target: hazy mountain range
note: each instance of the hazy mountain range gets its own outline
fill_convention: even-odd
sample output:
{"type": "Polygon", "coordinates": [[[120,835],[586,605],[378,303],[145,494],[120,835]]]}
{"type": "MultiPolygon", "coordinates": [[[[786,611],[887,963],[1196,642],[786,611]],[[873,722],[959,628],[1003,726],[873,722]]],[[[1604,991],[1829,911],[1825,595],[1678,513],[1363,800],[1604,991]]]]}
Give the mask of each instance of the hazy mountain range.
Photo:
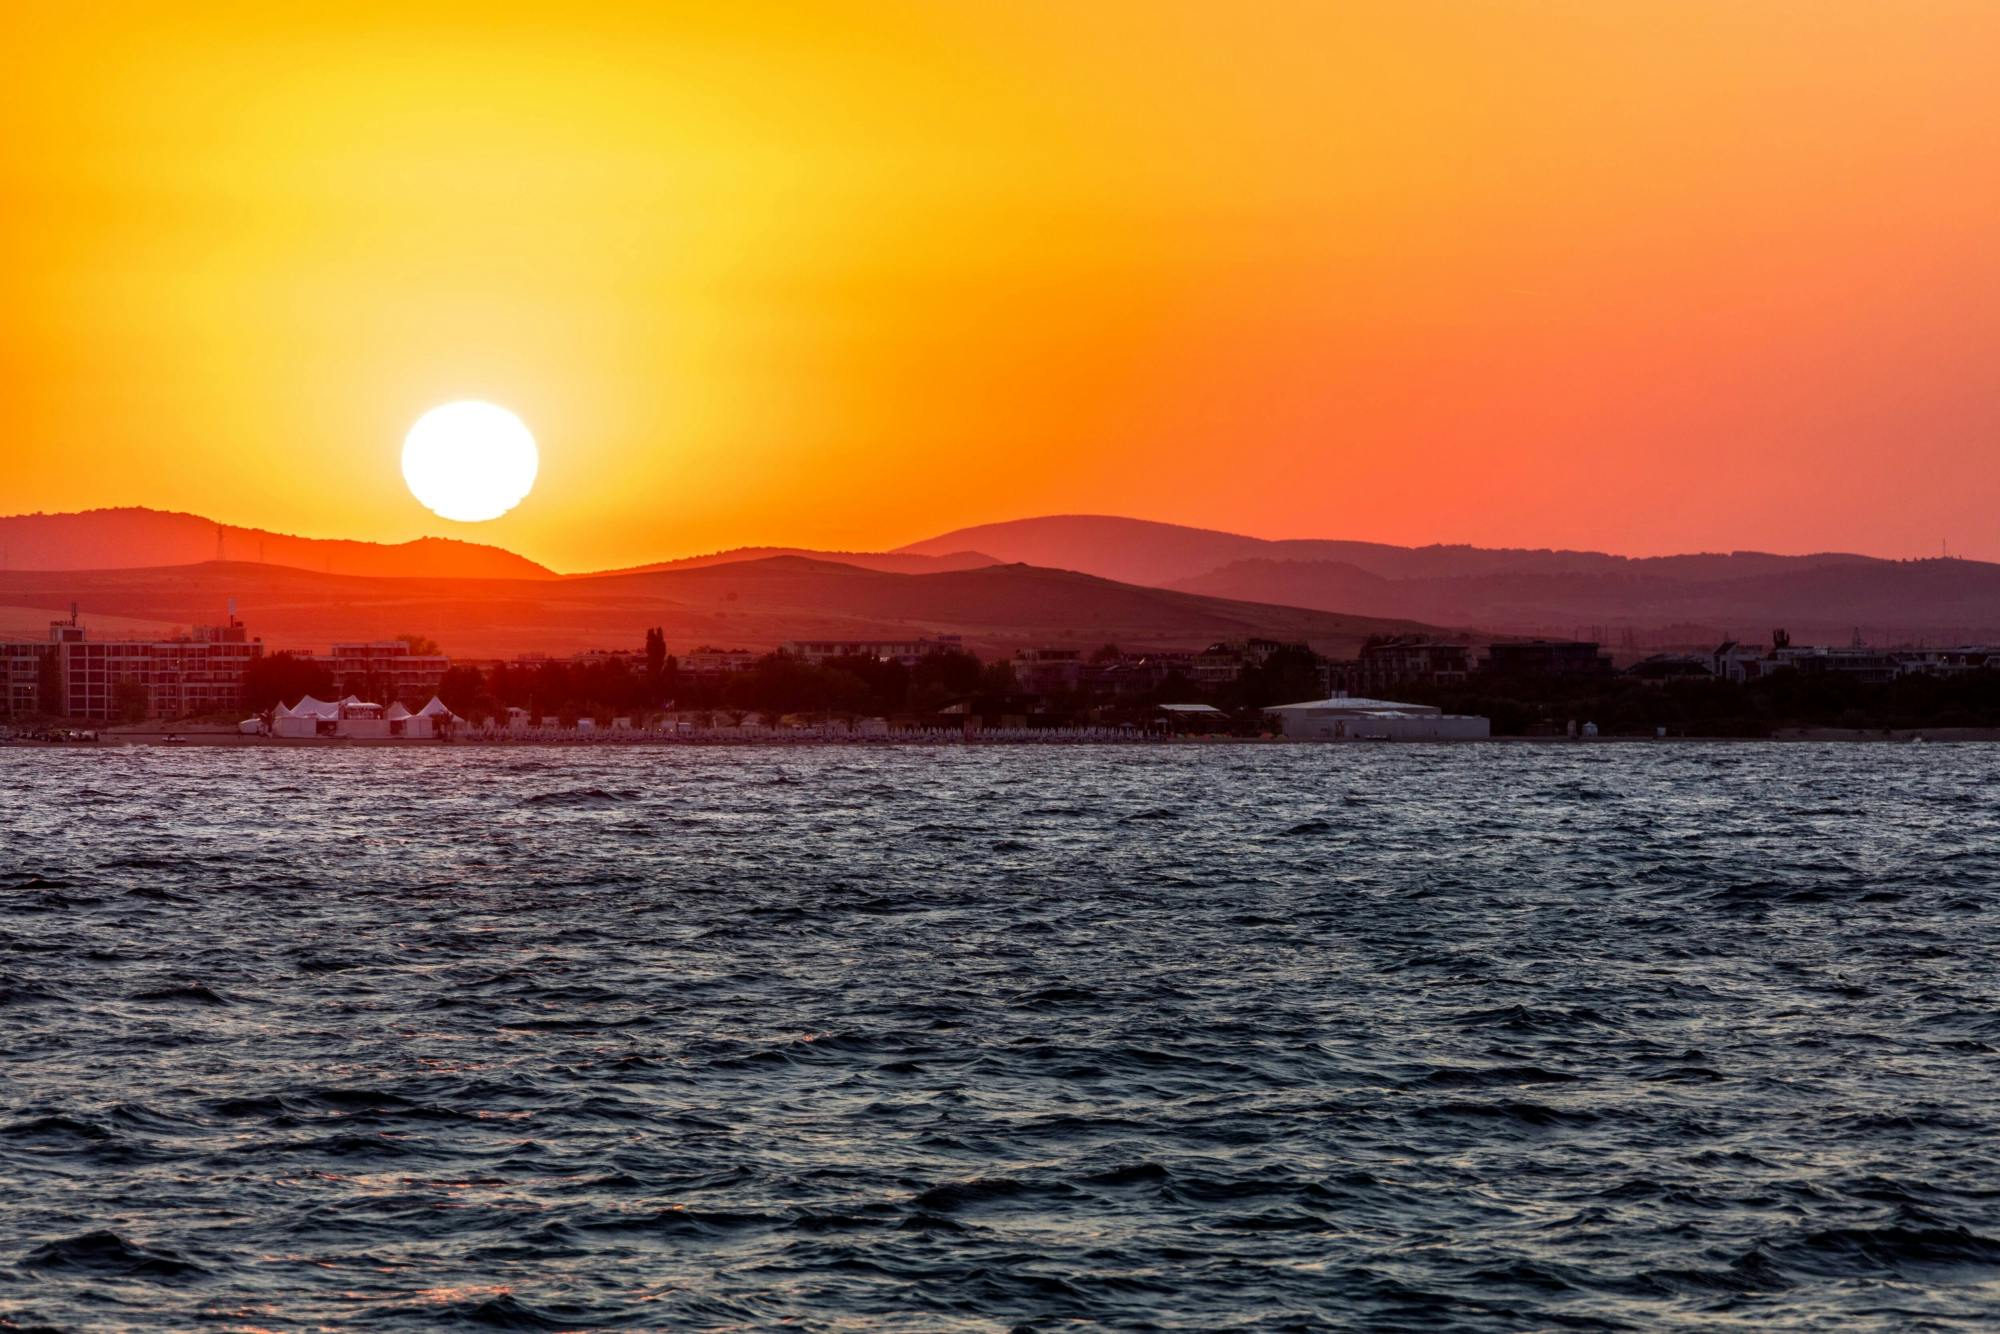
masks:
{"type": "Polygon", "coordinates": [[[1729,635],[1758,640],[1782,626],[1801,641],[1844,642],[1856,628],[1876,642],[2000,639],[2000,565],[1962,560],[1893,561],[1848,553],[1795,555],[1743,552],[1632,558],[1593,552],[1268,539],[1111,516],[1049,516],[962,529],[882,553],[754,547],[593,574],[561,574],[500,548],[433,537],[399,545],[303,538],[223,525],[192,515],[123,509],[0,518],[0,623],[12,631],[77,597],[99,615],[144,626],[214,619],[221,598],[234,594],[270,639],[424,631],[464,654],[593,646],[630,639],[637,624],[666,624],[676,645],[702,640],[759,647],[790,638],[955,632],[988,649],[1039,642],[1189,647],[1238,633],[1310,638],[1328,652],[1367,633],[1435,627],[1476,640],[1496,634],[1600,634],[1615,645],[1699,644],[1729,635]]]}
{"type": "Polygon", "coordinates": [[[1786,555],[1749,551],[1636,558],[1584,551],[1481,548],[1453,545],[1415,547],[1333,540],[1277,540],[1106,516],[1051,516],[961,529],[898,549],[913,554],[967,550],[1138,583],[1231,598],[1473,627],[1497,634],[1579,634],[1638,644],[1701,644],[1728,635],[1762,641],[1773,628],[1789,628],[1800,641],[1846,642],[1856,629],[1875,642],[2000,639],[2000,564],[1954,559],[1898,561],[1840,552],[1786,555]]]}
{"type": "Polygon", "coordinates": [[[0,517],[0,570],[122,569],[185,565],[218,560],[289,566],[329,573],[381,576],[556,578],[555,572],[503,548],[442,538],[423,538],[400,544],[308,538],[222,524],[196,515],[137,507],[0,517]]]}
{"type": "Polygon", "coordinates": [[[333,641],[384,638],[411,631],[433,637],[454,655],[476,657],[638,646],[645,627],[660,625],[676,652],[706,644],[763,649],[792,638],[899,639],[956,634],[983,656],[1049,644],[1197,649],[1219,638],[1258,636],[1311,642],[1326,652],[1349,654],[1370,634],[1423,631],[1416,623],[1233,601],[1015,564],[909,575],[795,556],[779,556],[661,571],[529,579],[380,578],[236,561],[128,570],[0,572],[0,636],[42,635],[50,618],[80,602],[86,624],[115,637],[165,633],[189,625],[219,621],[232,598],[250,629],[272,649],[323,649],[333,641]]]}

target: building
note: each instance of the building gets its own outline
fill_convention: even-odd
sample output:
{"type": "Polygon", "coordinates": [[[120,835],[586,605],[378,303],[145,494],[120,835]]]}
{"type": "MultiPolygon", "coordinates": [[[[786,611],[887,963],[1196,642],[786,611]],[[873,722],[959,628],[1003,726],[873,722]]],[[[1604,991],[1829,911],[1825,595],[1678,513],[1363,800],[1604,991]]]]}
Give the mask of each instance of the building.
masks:
{"type": "Polygon", "coordinates": [[[1226,643],[1216,643],[1193,657],[1189,667],[1189,679],[1196,685],[1207,688],[1229,685],[1237,681],[1245,669],[1245,657],[1239,648],[1226,643]]]}
{"type": "Polygon", "coordinates": [[[699,676],[712,676],[747,671],[753,668],[761,655],[755,651],[746,649],[720,649],[710,646],[701,646],[677,660],[680,671],[699,676]]]}
{"type": "Polygon", "coordinates": [[[1626,675],[1648,685],[1664,685],[1677,681],[1715,679],[1715,670],[1709,657],[1697,654],[1660,653],[1648,657],[1626,669],[1626,675]]]}
{"type": "Polygon", "coordinates": [[[1839,676],[1865,684],[1883,684],[1894,680],[1902,672],[1897,656],[1885,651],[1858,646],[1845,648],[1810,646],[1793,646],[1787,643],[1773,648],[1768,660],[1768,670],[1794,670],[1805,674],[1839,676]]]}
{"type": "Polygon", "coordinates": [[[417,654],[407,641],[398,639],[334,644],[328,654],[314,656],[312,660],[327,670],[339,690],[371,698],[400,702],[412,707],[438,694],[444,674],[451,667],[451,659],[443,654],[417,654]]]}
{"type": "Polygon", "coordinates": [[[1598,642],[1532,639],[1515,641],[1497,641],[1489,646],[1487,657],[1481,660],[1481,671],[1496,676],[1533,676],[1602,677],[1612,675],[1612,663],[1609,655],[1601,651],[1598,642]]]}
{"type": "Polygon", "coordinates": [[[1944,677],[1957,677],[1968,673],[2000,669],[2000,650],[1983,646],[1961,646],[1952,648],[1897,650],[1894,655],[1902,675],[1924,675],[1944,677]]]}
{"type": "MultiPolygon", "coordinates": [[[[266,656],[263,641],[250,637],[232,605],[226,624],[194,627],[186,636],[154,640],[93,640],[73,609],[68,619],[51,622],[46,641],[0,644],[0,717],[52,714],[81,719],[168,718],[236,712],[241,708],[245,676],[251,664],[266,656]]],[[[298,655],[325,668],[344,691],[413,708],[436,695],[451,659],[441,654],[416,654],[404,640],[335,644],[329,653],[298,655]]]]}
{"type": "Polygon", "coordinates": [[[1465,684],[1472,667],[1471,651],[1466,644],[1443,642],[1420,636],[1411,635],[1372,639],[1363,645],[1350,677],[1361,690],[1370,691],[1392,688],[1400,685],[1452,686],[1465,684]]]}
{"type": "Polygon", "coordinates": [[[1205,703],[1170,703],[1158,706],[1162,728],[1173,733],[1206,735],[1227,731],[1231,725],[1231,719],[1224,710],[1205,703]]]}
{"type": "Polygon", "coordinates": [[[1139,655],[1125,655],[1113,660],[1084,663],[1080,673],[1080,688],[1086,695],[1101,699],[1122,699],[1151,693],[1162,688],[1177,677],[1184,682],[1192,682],[1194,655],[1183,653],[1147,653],[1139,655]]]}
{"type": "Polygon", "coordinates": [[[62,711],[59,651],[55,642],[0,642],[0,718],[18,718],[39,715],[55,715],[62,711]]]}
{"type": "Polygon", "coordinates": [[[782,652],[816,665],[830,660],[859,657],[885,661],[896,661],[908,666],[936,653],[962,651],[962,638],[957,635],[942,635],[935,639],[925,638],[902,640],[840,640],[788,641],[781,646],[782,652]]]}
{"type": "Polygon", "coordinates": [[[1320,661],[1308,645],[1252,637],[1238,641],[1227,641],[1214,644],[1193,658],[1189,671],[1190,679],[1196,684],[1210,688],[1231,684],[1239,680],[1246,671],[1263,668],[1277,653],[1288,652],[1299,654],[1315,662],[1320,661]]]}
{"type": "Polygon", "coordinates": [[[93,720],[172,717],[237,711],[246,670],[263,652],[262,642],[250,639],[233,612],[224,626],[197,626],[188,636],[157,640],[91,640],[73,608],[68,620],[51,621],[47,640],[0,644],[0,710],[10,717],[44,713],[93,720]]]}
{"type": "Polygon", "coordinates": [[[1330,740],[1482,740],[1490,737],[1490,719],[1471,715],[1445,715],[1436,707],[1357,697],[1336,696],[1326,699],[1272,707],[1263,711],[1274,719],[1282,735],[1289,739],[1330,740]]]}
{"type": "Polygon", "coordinates": [[[1081,686],[1086,666],[1080,651],[1074,649],[1039,648],[1019,650],[1011,663],[1016,684],[1025,692],[1039,696],[1046,696],[1053,693],[1075,693],[1081,686]]]}
{"type": "Polygon", "coordinates": [[[1765,673],[1767,664],[1763,651],[1755,646],[1727,640],[1710,654],[1711,671],[1716,678],[1740,684],[1760,677],[1765,673]]]}

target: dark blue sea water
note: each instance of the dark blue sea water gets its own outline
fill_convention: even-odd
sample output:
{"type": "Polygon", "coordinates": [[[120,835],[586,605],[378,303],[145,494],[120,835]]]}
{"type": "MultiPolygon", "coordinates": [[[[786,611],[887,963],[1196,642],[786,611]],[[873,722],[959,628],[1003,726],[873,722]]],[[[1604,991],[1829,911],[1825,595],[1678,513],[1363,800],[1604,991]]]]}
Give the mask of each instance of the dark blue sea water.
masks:
{"type": "Polygon", "coordinates": [[[1321,1329],[1963,1328],[2000,1322],[2000,751],[1979,746],[1483,746],[867,749],[0,751],[0,1315],[60,1328],[1029,1328],[1321,1329]]]}

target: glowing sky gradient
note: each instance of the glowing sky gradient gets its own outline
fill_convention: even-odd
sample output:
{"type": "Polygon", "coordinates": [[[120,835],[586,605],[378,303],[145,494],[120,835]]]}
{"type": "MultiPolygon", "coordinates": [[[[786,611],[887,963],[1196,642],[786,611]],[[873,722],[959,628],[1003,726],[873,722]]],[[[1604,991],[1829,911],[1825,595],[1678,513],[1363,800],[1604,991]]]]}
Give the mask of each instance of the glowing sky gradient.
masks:
{"type": "Polygon", "coordinates": [[[297,17],[294,8],[6,6],[0,29],[8,92],[0,107],[0,511],[142,503],[300,533],[397,540],[432,531],[496,542],[569,570],[768,541],[864,549],[1033,512],[1116,512],[1268,535],[1583,546],[1641,554],[1706,547],[2000,555],[2000,4],[1922,0],[1573,0],[1273,4],[1009,3],[644,7],[551,19],[489,3],[419,20],[388,7],[297,17]],[[535,494],[501,521],[457,528],[426,513],[399,479],[402,434],[427,407],[469,397],[521,414],[544,451],[535,494]]]}

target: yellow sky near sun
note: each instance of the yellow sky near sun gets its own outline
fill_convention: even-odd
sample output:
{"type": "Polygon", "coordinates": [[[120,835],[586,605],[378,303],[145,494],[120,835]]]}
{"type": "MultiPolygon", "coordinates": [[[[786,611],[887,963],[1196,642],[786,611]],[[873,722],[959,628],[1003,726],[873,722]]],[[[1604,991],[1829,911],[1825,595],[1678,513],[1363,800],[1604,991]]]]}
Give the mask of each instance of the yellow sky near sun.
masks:
{"type": "Polygon", "coordinates": [[[1120,512],[1259,533],[1663,550],[1722,547],[2000,552],[1993,536],[2000,233],[2000,6],[1982,3],[1492,1],[1226,5],[1104,0],[1085,3],[590,7],[574,14],[485,4],[412,16],[392,6],[11,7],[0,21],[7,91],[1,109],[0,512],[141,503],[301,533],[398,540],[429,531],[498,542],[568,569],[760,542],[875,548],[963,524],[1041,512],[1120,512]],[[400,485],[401,434],[429,406],[470,396],[509,405],[543,442],[538,490],[505,520],[460,527],[433,518],[400,485]]]}

